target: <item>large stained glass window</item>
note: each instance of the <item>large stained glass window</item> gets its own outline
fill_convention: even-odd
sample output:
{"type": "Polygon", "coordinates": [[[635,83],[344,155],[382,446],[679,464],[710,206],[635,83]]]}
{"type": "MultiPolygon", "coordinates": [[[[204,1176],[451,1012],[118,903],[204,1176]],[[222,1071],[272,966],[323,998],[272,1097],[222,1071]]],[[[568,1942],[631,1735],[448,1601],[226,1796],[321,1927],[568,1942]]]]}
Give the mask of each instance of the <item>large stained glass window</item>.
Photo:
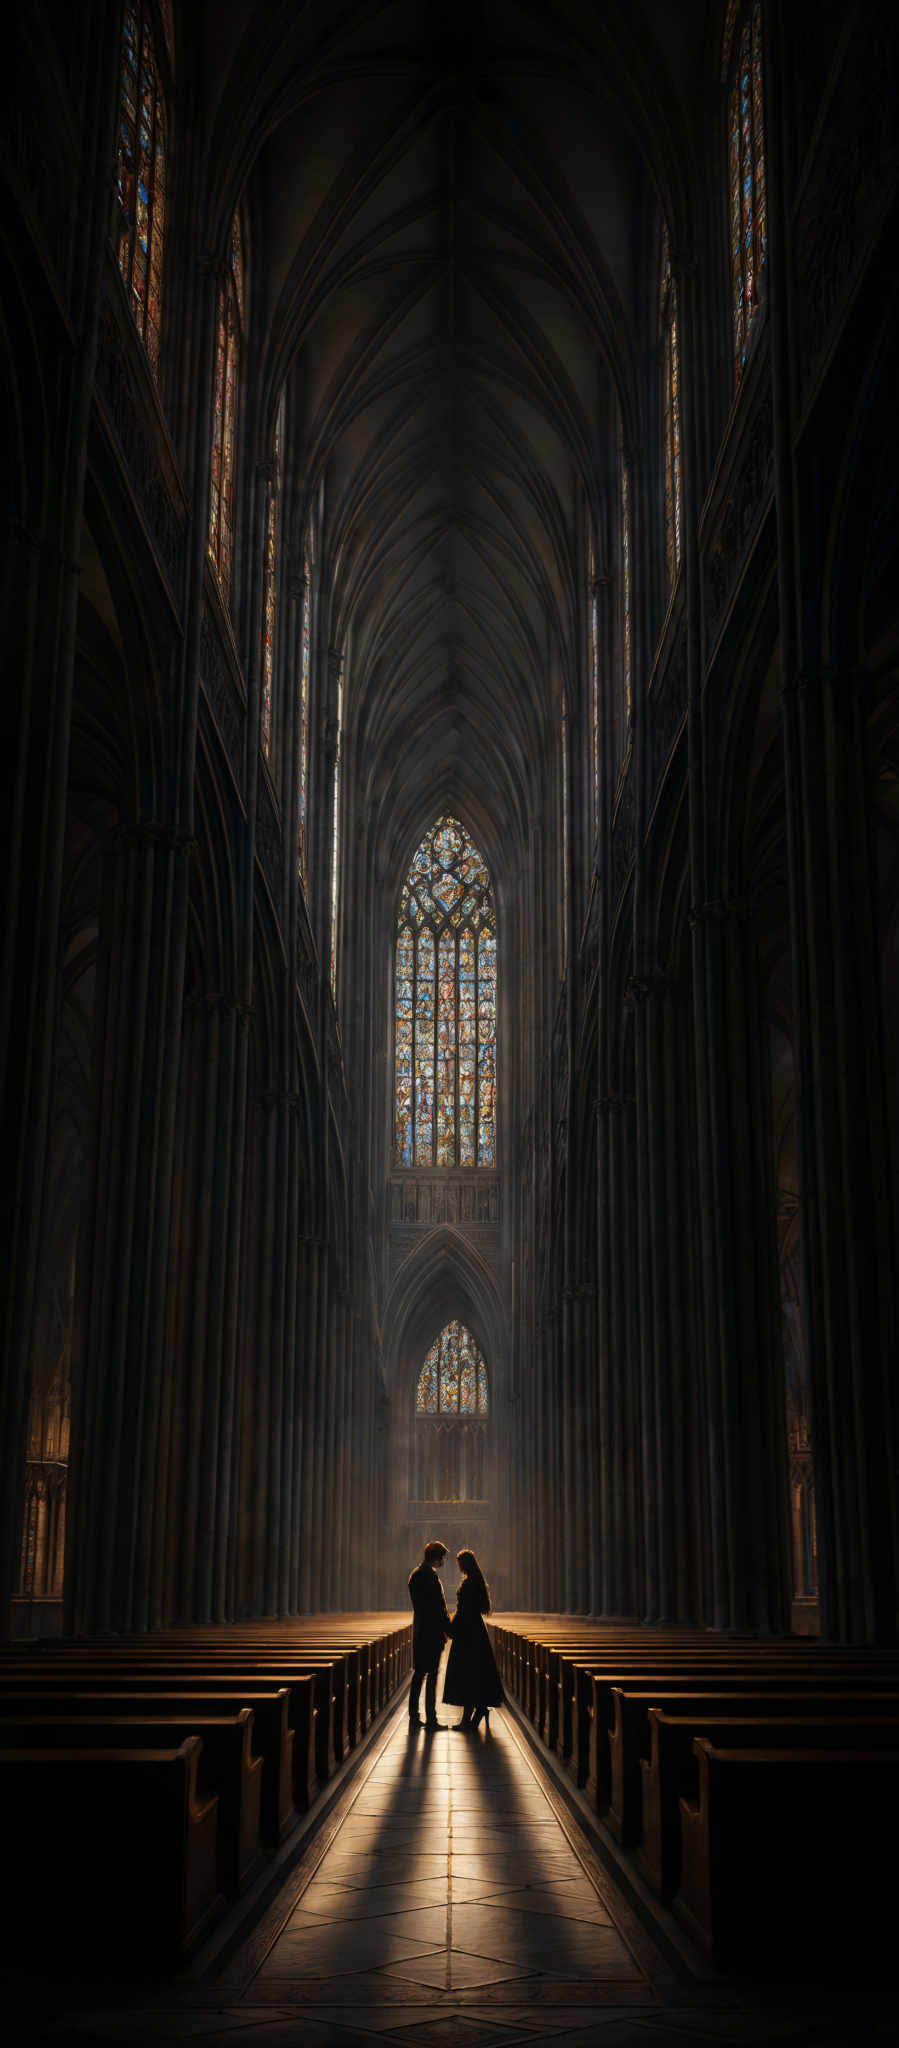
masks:
{"type": "Polygon", "coordinates": [[[117,169],[117,223],[118,261],[138,330],[144,343],[155,376],[158,372],[161,326],[166,184],[167,122],[165,101],[157,64],[149,12],[141,0],[127,0],[124,9],[119,98],[117,169]]]}
{"type": "Polygon", "coordinates": [[[280,472],[284,400],[283,392],[276,417],[273,473],[268,489],[263,599],[261,723],[261,742],[266,759],[270,758],[271,748],[275,618],[276,607],[278,514],[280,497],[280,472]]]}
{"type": "Polygon", "coordinates": [[[428,1351],[418,1379],[416,1393],[416,1413],[422,1415],[486,1416],[488,1409],[487,1369],[483,1356],[467,1328],[456,1319],[448,1323],[428,1351]]]}
{"type": "Polygon", "coordinates": [[[395,1135],[397,1164],[403,1166],[493,1167],[496,1163],[496,1060],[497,960],[494,900],[489,870],[464,827],[446,815],[431,828],[417,850],[403,887],[396,934],[395,967],[395,1135]]]}
{"type": "Polygon", "coordinates": [[[680,563],[682,514],[682,471],[677,292],[671,264],[667,227],[662,238],[660,301],[660,329],[662,345],[662,398],[666,568],[668,596],[673,589],[680,563]]]}
{"type": "Polygon", "coordinates": [[[298,863],[300,876],[305,887],[307,873],[307,801],[309,689],[311,638],[311,566],[308,552],[304,561],[301,628],[298,775],[298,863]]]}
{"type": "Polygon", "coordinates": [[[750,326],[760,302],[762,275],[766,259],[767,225],[762,70],[762,29],[760,0],[738,8],[733,2],[728,9],[723,50],[722,79],[727,85],[729,203],[734,379],[738,384],[744,366],[750,326]]]}
{"type": "Polygon", "coordinates": [[[236,422],[244,321],[244,269],[239,215],[235,213],[232,224],[226,273],[219,287],[216,348],[208,549],[225,599],[230,597],[233,536],[236,422]]]}

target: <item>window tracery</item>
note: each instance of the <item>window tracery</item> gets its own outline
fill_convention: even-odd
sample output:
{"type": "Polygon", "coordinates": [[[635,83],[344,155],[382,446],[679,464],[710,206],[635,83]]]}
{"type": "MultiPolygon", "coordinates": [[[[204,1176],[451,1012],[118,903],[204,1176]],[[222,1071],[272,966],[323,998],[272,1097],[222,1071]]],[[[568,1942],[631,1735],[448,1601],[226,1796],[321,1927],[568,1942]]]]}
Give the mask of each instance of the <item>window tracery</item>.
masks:
{"type": "Polygon", "coordinates": [[[216,347],[208,549],[226,602],[230,596],[233,538],[236,418],[242,350],[244,315],[244,267],[239,213],[235,212],[232,224],[226,273],[219,290],[216,347]]]}
{"type": "Polygon", "coordinates": [[[473,1500],[486,1496],[486,1439],[488,1408],[488,1377],[486,1363],[469,1330],[457,1318],[448,1323],[429,1349],[417,1380],[412,1455],[411,1493],[413,1498],[447,1501],[473,1500]]]}
{"type": "Polygon", "coordinates": [[[767,223],[762,61],[761,0],[740,7],[732,0],[728,9],[723,48],[722,81],[728,88],[727,110],[730,250],[734,378],[738,385],[745,362],[750,328],[761,299],[762,276],[766,259],[767,223]]]}
{"type": "Polygon", "coordinates": [[[663,227],[661,261],[660,307],[660,328],[662,343],[662,401],[666,572],[668,596],[672,592],[680,566],[682,511],[682,476],[677,289],[671,263],[667,227],[663,227]]]}
{"type": "Polygon", "coordinates": [[[126,0],[123,18],[120,75],[117,162],[118,262],[136,324],[155,376],[159,373],[165,222],[167,135],[166,103],[157,61],[149,12],[141,0],[126,0]]]}
{"type": "Polygon", "coordinates": [[[486,1415],[488,1411],[488,1383],[486,1363],[470,1332],[459,1320],[455,1319],[448,1323],[428,1351],[418,1379],[416,1393],[416,1410],[417,1414],[468,1415],[486,1415]]]}
{"type": "Polygon", "coordinates": [[[464,827],[446,815],[427,832],[415,855],[403,887],[397,925],[395,955],[395,1140],[398,1165],[493,1166],[496,1162],[496,1028],[497,968],[494,900],[489,870],[464,827]]]}

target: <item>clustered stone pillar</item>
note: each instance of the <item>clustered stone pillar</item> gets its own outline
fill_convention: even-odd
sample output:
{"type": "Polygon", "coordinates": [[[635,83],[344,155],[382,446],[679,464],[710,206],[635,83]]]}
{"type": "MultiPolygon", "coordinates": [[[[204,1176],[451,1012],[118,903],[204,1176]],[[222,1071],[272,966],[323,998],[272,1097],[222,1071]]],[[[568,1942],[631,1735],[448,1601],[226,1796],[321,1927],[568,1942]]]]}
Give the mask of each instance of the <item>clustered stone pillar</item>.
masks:
{"type": "Polygon", "coordinates": [[[180,833],[147,829],[122,836],[108,857],[102,923],[105,975],[100,1010],[104,1035],[97,1140],[83,1254],[79,1259],[72,1442],[72,1574],[67,1599],[72,1625],[83,1630],[142,1628],[152,1623],[152,1572],[159,1517],[158,1460],[165,1355],[175,1107],[182,1018],[189,847],[180,833]]]}
{"type": "Polygon", "coordinates": [[[812,1390],[816,1496],[823,1633],[847,1641],[894,1638],[897,1612],[896,1387],[896,1256],[887,1146],[888,1118],[880,993],[865,682],[861,675],[823,670],[799,676],[784,689],[785,752],[790,860],[790,910],[794,936],[797,1140],[805,1315],[812,1390]]]}
{"type": "Polygon", "coordinates": [[[161,1482],[166,1490],[169,1555],[155,1601],[156,1618],[170,1611],[183,1621],[222,1621],[235,1613],[236,1585],[232,1535],[235,1506],[239,1280],[246,1132],[246,1098],[249,1022],[246,1007],[219,994],[194,998],[186,1007],[180,1090],[182,1112],[173,1234],[171,1317],[173,1362],[164,1410],[161,1482]]]}

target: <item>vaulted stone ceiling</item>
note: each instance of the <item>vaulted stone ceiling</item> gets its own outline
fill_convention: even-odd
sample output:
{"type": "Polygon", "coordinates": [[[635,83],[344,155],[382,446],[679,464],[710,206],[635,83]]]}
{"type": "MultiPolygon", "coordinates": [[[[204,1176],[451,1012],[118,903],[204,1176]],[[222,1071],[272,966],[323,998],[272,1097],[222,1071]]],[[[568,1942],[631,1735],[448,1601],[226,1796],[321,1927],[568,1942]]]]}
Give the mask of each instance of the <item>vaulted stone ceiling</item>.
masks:
{"type": "Polygon", "coordinates": [[[207,110],[208,218],[220,240],[237,194],[247,190],[252,234],[265,257],[253,280],[254,332],[263,334],[261,454],[284,378],[296,364],[304,428],[291,453],[310,500],[324,478],[333,644],[353,633],[347,720],[365,779],[359,794],[369,828],[404,845],[432,803],[458,803],[494,853],[498,833],[524,843],[534,800],[533,766],[546,752],[554,696],[576,657],[583,502],[602,520],[601,422],[616,392],[630,437],[640,434],[638,224],[660,188],[676,213],[706,7],[658,2],[640,12],[608,6],[235,6],[208,10],[204,71],[214,90],[207,110]]]}

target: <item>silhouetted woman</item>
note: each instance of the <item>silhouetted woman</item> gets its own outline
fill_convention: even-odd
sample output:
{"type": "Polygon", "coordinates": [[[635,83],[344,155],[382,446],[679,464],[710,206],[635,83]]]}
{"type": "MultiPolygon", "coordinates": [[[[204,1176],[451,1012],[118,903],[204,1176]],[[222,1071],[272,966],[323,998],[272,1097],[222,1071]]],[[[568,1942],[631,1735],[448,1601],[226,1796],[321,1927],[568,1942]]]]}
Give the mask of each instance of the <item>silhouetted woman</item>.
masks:
{"type": "Polygon", "coordinates": [[[484,1621],[491,1605],[489,1589],[474,1553],[468,1549],[458,1552],[457,1561],[464,1575],[458,1588],[456,1609],[450,1623],[451,1643],[443,1687],[444,1703],[463,1706],[463,1717],[456,1727],[474,1729],[483,1718],[489,1724],[489,1707],[503,1704],[504,1693],[484,1621]]]}

